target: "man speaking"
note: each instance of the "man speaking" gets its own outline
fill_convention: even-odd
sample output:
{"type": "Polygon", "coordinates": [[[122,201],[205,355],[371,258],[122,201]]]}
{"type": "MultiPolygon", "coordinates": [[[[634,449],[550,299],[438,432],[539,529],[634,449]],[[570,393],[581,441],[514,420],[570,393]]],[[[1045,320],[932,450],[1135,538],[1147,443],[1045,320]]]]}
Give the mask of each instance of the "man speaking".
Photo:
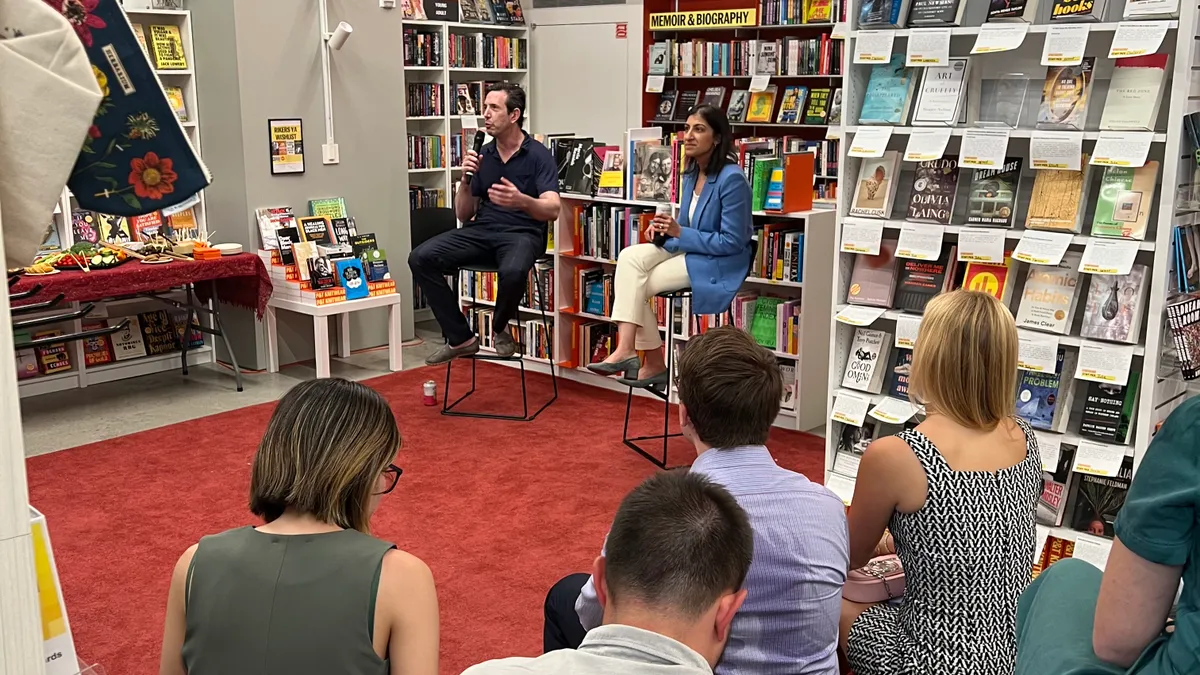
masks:
{"type": "Polygon", "coordinates": [[[557,187],[557,166],[550,151],[523,131],[526,96],[524,90],[512,83],[495,83],[488,88],[483,103],[484,127],[494,139],[479,151],[469,149],[463,163],[463,176],[454,198],[455,213],[464,226],[428,240],[412,251],[408,262],[416,283],[421,287],[447,341],[444,346],[425,360],[429,366],[478,353],[480,344],[461,311],[445,276],[455,274],[465,265],[495,266],[498,270],[496,305],[493,324],[495,350],[499,356],[513,356],[517,347],[506,326],[516,316],[530,270],[546,248],[548,221],[556,221],[561,207],[557,187]]]}

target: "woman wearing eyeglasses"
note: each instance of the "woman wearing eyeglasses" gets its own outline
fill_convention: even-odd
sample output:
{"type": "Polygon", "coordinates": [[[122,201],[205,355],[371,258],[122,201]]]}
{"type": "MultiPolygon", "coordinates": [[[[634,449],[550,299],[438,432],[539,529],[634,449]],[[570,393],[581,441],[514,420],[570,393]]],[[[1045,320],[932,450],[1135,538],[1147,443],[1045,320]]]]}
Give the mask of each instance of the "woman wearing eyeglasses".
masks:
{"type": "Polygon", "coordinates": [[[186,551],[175,567],[169,593],[160,669],[163,675],[310,673],[438,675],[439,614],[432,574],[421,560],[369,535],[369,521],[384,495],[394,490],[402,471],[392,463],[402,440],[388,402],[367,386],[341,379],[317,379],[297,385],[280,400],[252,463],[249,509],[266,522],[205,537],[186,551]]]}

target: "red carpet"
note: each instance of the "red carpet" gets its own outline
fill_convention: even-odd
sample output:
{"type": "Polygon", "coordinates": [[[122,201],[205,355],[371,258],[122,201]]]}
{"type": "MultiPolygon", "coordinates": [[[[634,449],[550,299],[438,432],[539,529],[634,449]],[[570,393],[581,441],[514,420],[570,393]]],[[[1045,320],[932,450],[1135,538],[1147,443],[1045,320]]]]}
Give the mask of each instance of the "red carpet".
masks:
{"type": "MultiPolygon", "coordinates": [[[[369,383],[390,399],[405,440],[397,463],[406,470],[395,492],[386,499],[373,520],[374,533],[425,560],[436,578],[441,612],[441,673],[455,675],[468,665],[490,658],[541,653],[542,600],[550,585],[566,573],[587,570],[599,550],[612,515],[622,496],[655,468],[620,442],[625,395],[560,380],[560,398],[533,423],[452,418],[421,404],[421,382],[431,378],[442,384],[443,370],[428,368],[377,378],[369,383]]],[[[34,458],[28,461],[31,502],[47,516],[77,648],[83,658],[102,664],[111,675],[157,673],[166,593],[172,568],[181,552],[203,535],[252,522],[246,506],[250,462],[274,405],[265,404],[34,458]]],[[[806,434],[776,430],[770,446],[780,464],[822,480],[823,440],[806,434]]],[[[480,364],[478,405],[496,410],[520,411],[518,372],[500,365],[480,364]]],[[[661,429],[661,403],[635,400],[636,434],[661,429]]],[[[549,377],[531,375],[531,403],[549,392],[549,377]]],[[[687,463],[694,457],[681,439],[675,439],[670,462],[687,463]]]]}

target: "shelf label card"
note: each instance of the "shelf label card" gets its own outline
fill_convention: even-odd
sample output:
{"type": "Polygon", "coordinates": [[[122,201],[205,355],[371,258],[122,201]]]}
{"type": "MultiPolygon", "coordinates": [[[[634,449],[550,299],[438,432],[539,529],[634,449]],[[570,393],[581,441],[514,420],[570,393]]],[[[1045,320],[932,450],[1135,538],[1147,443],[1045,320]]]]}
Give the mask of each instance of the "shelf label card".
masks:
{"type": "Polygon", "coordinates": [[[1124,18],[1131,18],[1139,16],[1166,16],[1178,14],[1178,0],[1142,0],[1136,4],[1127,2],[1124,12],[1124,18]]]}
{"type": "Polygon", "coordinates": [[[770,75],[754,75],[751,79],[749,87],[749,92],[761,92],[766,91],[770,81],[770,75]]]}
{"type": "Polygon", "coordinates": [[[837,453],[835,457],[833,471],[847,477],[856,478],[861,461],[860,456],[852,453],[843,451],[837,453]]]}
{"type": "Polygon", "coordinates": [[[826,140],[841,140],[841,126],[829,126],[826,130],[825,136],[826,140]]]}
{"type": "Polygon", "coordinates": [[[1108,344],[1084,343],[1079,346],[1079,357],[1075,378],[1078,379],[1122,386],[1127,385],[1135,348],[1108,344]]]}
{"type": "Polygon", "coordinates": [[[929,261],[935,261],[940,257],[945,228],[943,225],[906,223],[902,225],[897,245],[897,257],[929,261]]]}
{"type": "Polygon", "coordinates": [[[893,126],[858,126],[850,146],[849,155],[857,157],[876,158],[884,155],[893,132],[893,126]]]}
{"type": "Polygon", "coordinates": [[[1102,131],[1096,143],[1089,163],[1093,165],[1127,167],[1138,168],[1144,166],[1155,134],[1151,132],[1118,132],[1102,131]]]}
{"type": "Polygon", "coordinates": [[[942,158],[953,129],[947,128],[922,128],[914,129],[908,138],[908,142],[903,160],[907,162],[922,162],[936,160],[942,158]]]}
{"type": "MultiPolygon", "coordinates": [[[[1046,335],[1038,335],[1025,331],[1018,331],[1019,343],[1018,368],[1025,371],[1045,373],[1055,373],[1057,368],[1057,357],[1059,342],[1057,337],[1046,335]]],[[[1030,392],[1026,390],[1021,390],[1020,395],[1029,396],[1030,392]]],[[[1018,405],[1029,402],[1018,398],[1018,405]]]]}
{"type": "Polygon", "coordinates": [[[882,316],[887,310],[884,308],[861,306],[862,305],[848,305],[838,313],[834,318],[838,321],[853,326],[868,326],[872,324],[882,316]]]}
{"type": "Polygon", "coordinates": [[[827,472],[825,486],[843,501],[844,505],[850,506],[852,500],[855,487],[855,480],[838,474],[833,472],[827,472]]]}
{"type": "Polygon", "coordinates": [[[1022,22],[1013,24],[991,23],[986,23],[980,26],[976,41],[970,53],[971,55],[1001,52],[1014,50],[1021,46],[1028,32],[1029,24],[1022,22]]]}
{"type": "Polygon", "coordinates": [[[1122,21],[1118,25],[1109,50],[1108,59],[1114,59],[1135,57],[1156,53],[1164,40],[1170,25],[1170,21],[1122,21]]]}
{"type": "Polygon", "coordinates": [[[1077,65],[1082,62],[1087,43],[1090,30],[1087,24],[1075,25],[1051,25],[1046,33],[1041,60],[1041,66],[1054,66],[1077,65]]]}
{"type": "Polygon", "coordinates": [[[646,93],[659,93],[663,92],[665,84],[665,75],[648,75],[646,81],[646,85],[645,89],[646,93]]]}
{"type": "Polygon", "coordinates": [[[879,255],[884,229],[884,222],[880,220],[853,220],[847,219],[842,226],[842,233],[841,252],[871,255],[879,255]]]}
{"type": "Polygon", "coordinates": [[[1081,533],[1076,536],[1072,557],[1089,563],[1103,571],[1110,553],[1114,541],[1104,538],[1081,533]]]}
{"type": "Polygon", "coordinates": [[[916,408],[909,402],[888,396],[881,401],[868,413],[871,417],[884,422],[894,424],[902,424],[916,414],[916,408]]]}
{"type": "Polygon", "coordinates": [[[1019,261],[1031,264],[1042,265],[1058,265],[1071,244],[1074,236],[1070,233],[1050,232],[1034,230],[1026,230],[1014,251],[1013,258],[1019,261]]]}
{"type": "Polygon", "coordinates": [[[1117,477],[1126,452],[1125,447],[1084,440],[1080,440],[1076,450],[1073,471],[1088,474],[1107,477],[1117,477]]]}
{"type": "Polygon", "coordinates": [[[906,67],[918,66],[929,67],[945,66],[949,64],[949,59],[951,32],[951,28],[910,29],[907,42],[906,57],[906,67]]]}
{"type": "Polygon", "coordinates": [[[836,22],[833,27],[830,34],[830,39],[846,39],[849,35],[849,23],[842,21],[840,22],[836,22]]]}
{"type": "Polygon", "coordinates": [[[1052,434],[1039,431],[1034,432],[1037,442],[1043,471],[1051,472],[1055,472],[1061,457],[1061,446],[1062,442],[1061,437],[1056,434],[1052,434]]]}
{"type": "Polygon", "coordinates": [[[968,262],[1004,264],[1004,253],[1007,230],[981,227],[961,227],[958,233],[958,260],[968,262]]]}
{"type": "Polygon", "coordinates": [[[1039,131],[1030,140],[1030,163],[1033,169],[1058,170],[1069,170],[1076,171],[1081,170],[1083,132],[1045,132],[1039,131]]]}
{"type": "Polygon", "coordinates": [[[870,402],[868,399],[842,391],[836,394],[830,420],[839,422],[861,428],[864,422],[870,402]]]}
{"type": "Polygon", "coordinates": [[[461,127],[466,130],[479,129],[479,118],[473,115],[461,116],[461,127]]]}
{"type": "Polygon", "coordinates": [[[1080,271],[1089,274],[1112,275],[1126,275],[1130,273],[1140,246],[1138,241],[1119,239],[1109,239],[1094,237],[1087,242],[1080,263],[1080,271]]]}
{"type": "Polygon", "coordinates": [[[894,342],[895,347],[906,349],[914,349],[916,344],[922,317],[918,315],[909,315],[905,314],[896,318],[896,328],[894,342]]]}
{"type": "Polygon", "coordinates": [[[1035,524],[1036,539],[1033,562],[1036,566],[1040,560],[1050,533],[1049,527],[1035,524]]]}
{"type": "Polygon", "coordinates": [[[856,31],[855,49],[853,59],[853,64],[865,64],[888,63],[891,58],[895,34],[895,30],[880,30],[876,31],[856,31]]]}
{"type": "Polygon", "coordinates": [[[1004,166],[1009,139],[1009,129],[966,129],[960,149],[960,157],[959,164],[960,168],[999,169],[1004,166]]]}

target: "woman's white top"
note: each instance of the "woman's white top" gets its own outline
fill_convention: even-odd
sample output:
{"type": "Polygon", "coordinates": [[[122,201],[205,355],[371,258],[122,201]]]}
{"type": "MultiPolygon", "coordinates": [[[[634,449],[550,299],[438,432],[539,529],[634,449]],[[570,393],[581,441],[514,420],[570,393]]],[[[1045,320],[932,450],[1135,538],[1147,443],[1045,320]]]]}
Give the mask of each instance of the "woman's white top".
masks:
{"type": "Polygon", "coordinates": [[[691,201],[689,209],[689,223],[694,226],[694,216],[695,212],[699,199],[699,195],[693,194],[693,198],[691,201]]]}

